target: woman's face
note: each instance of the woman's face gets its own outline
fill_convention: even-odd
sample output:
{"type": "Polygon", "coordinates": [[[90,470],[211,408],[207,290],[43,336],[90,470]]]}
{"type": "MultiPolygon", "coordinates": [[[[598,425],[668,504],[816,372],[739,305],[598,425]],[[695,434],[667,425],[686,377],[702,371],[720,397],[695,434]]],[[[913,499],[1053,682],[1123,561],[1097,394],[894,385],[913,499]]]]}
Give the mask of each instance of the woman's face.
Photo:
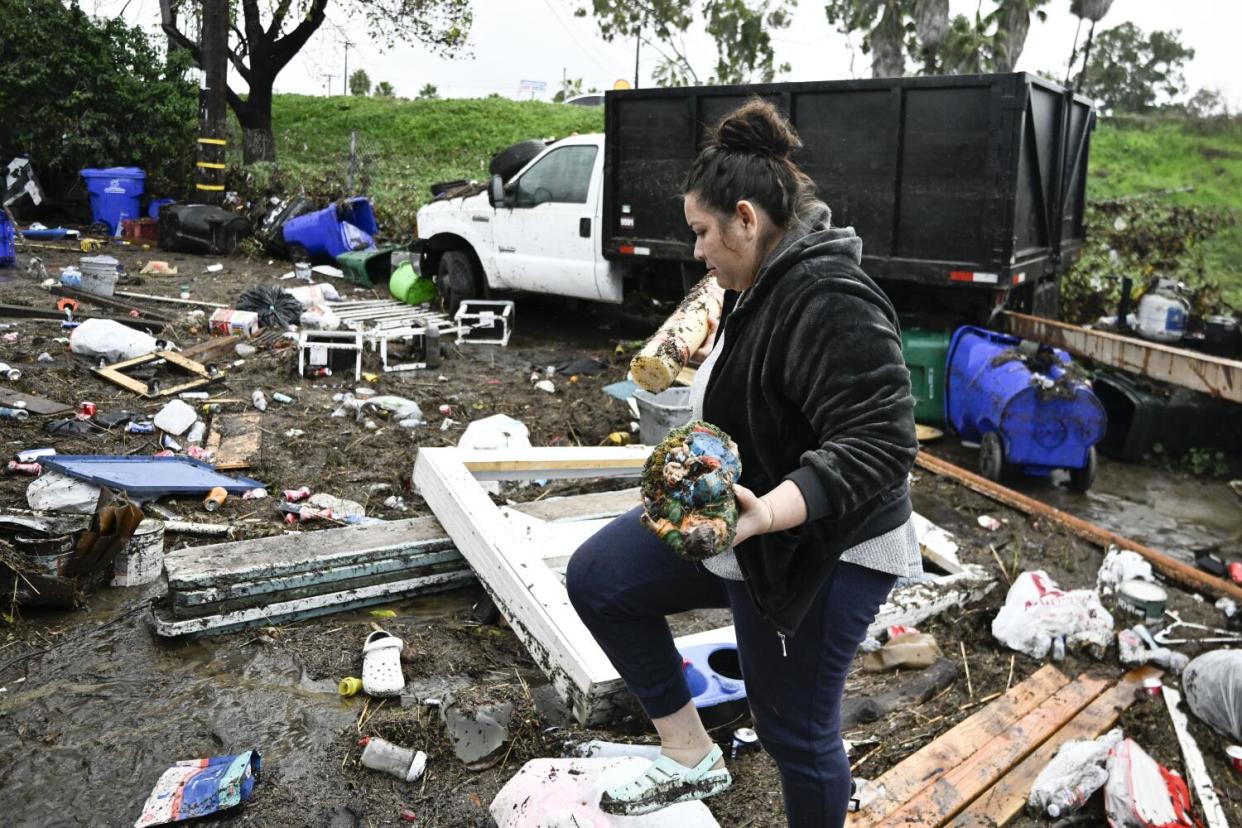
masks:
{"type": "Polygon", "coordinates": [[[771,222],[763,211],[756,208],[748,201],[739,201],[733,215],[726,219],[704,205],[693,192],[684,195],[684,209],[686,221],[695,236],[694,258],[707,264],[707,276],[714,276],[722,288],[736,290],[745,290],[752,285],[769,246],[760,242],[769,236],[771,222]]]}

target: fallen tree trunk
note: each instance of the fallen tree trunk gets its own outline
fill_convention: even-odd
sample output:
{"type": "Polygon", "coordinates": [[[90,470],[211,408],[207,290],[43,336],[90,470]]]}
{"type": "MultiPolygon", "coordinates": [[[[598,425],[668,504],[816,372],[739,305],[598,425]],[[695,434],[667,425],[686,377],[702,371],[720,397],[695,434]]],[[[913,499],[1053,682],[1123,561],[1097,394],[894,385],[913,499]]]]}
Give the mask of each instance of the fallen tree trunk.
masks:
{"type": "Polygon", "coordinates": [[[698,283],[686,296],[678,307],[645,344],[630,363],[630,372],[635,382],[650,393],[660,393],[671,386],[694,352],[703,344],[709,333],[711,319],[719,319],[722,307],[713,290],[716,285],[714,277],[709,277],[698,283]]]}

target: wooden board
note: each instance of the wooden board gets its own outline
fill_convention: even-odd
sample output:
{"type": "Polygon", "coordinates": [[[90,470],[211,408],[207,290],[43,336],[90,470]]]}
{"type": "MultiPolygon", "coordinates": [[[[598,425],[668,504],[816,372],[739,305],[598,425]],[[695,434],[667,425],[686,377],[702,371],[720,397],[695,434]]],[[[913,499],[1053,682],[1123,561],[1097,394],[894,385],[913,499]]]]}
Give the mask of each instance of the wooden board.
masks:
{"type": "Polygon", "coordinates": [[[1109,684],[1107,680],[1082,676],[1061,689],[1008,728],[979,747],[976,751],[932,782],[888,817],[893,824],[941,825],[964,809],[981,793],[994,784],[1105,690],[1109,684]]]}
{"type": "Polygon", "coordinates": [[[879,610],[868,630],[869,635],[879,638],[888,627],[896,625],[915,626],[951,608],[965,606],[981,599],[996,586],[995,580],[984,567],[967,563],[958,574],[937,576],[931,580],[910,585],[893,591],[879,610]]]}
{"type": "Polygon", "coordinates": [[[958,828],[993,828],[1007,824],[1023,810],[1035,779],[1053,757],[1062,744],[1071,740],[1095,738],[1115,725],[1123,711],[1134,702],[1144,680],[1149,677],[1160,677],[1160,671],[1151,667],[1141,667],[1129,672],[1112,687],[1098,697],[994,785],[988,789],[950,823],[958,828]]]}
{"type": "Polygon", "coordinates": [[[1071,679],[1054,666],[1046,665],[1002,696],[917,751],[875,780],[875,786],[884,792],[859,813],[852,815],[846,823],[853,828],[875,825],[943,774],[959,765],[990,740],[1006,730],[1068,684],[1071,679]]]}
{"type": "Polygon", "coordinates": [[[32,414],[41,415],[52,415],[69,412],[73,410],[71,406],[38,396],[25,394],[9,388],[0,386],[0,407],[24,408],[32,414]]]}
{"type": "Polygon", "coordinates": [[[1189,732],[1187,715],[1178,708],[1181,697],[1180,691],[1166,686],[1163,690],[1163,697],[1172,721],[1184,759],[1187,774],[1201,813],[1208,828],[1228,828],[1228,819],[1222,807],[1219,794],[1215,790],[1200,749],[1189,732]]]}
{"type": "Polygon", "coordinates": [[[613,492],[592,493],[576,496],[551,498],[544,500],[513,504],[512,509],[546,521],[579,520],[617,516],[641,504],[640,488],[635,487],[613,492]]]}
{"type": "Polygon", "coordinates": [[[206,367],[177,353],[169,351],[156,351],[154,352],[94,369],[96,375],[138,395],[148,398],[168,396],[195,389],[211,383],[217,379],[208,373],[206,367]],[[148,382],[135,379],[124,373],[129,369],[150,365],[157,367],[159,362],[177,368],[189,376],[185,381],[166,387],[161,386],[155,393],[151,393],[151,386],[148,382]]]}
{"type": "Polygon", "coordinates": [[[261,444],[261,413],[256,411],[239,414],[216,414],[212,420],[212,429],[205,446],[214,459],[214,467],[220,471],[226,471],[247,469],[257,465],[260,456],[261,444]]]}

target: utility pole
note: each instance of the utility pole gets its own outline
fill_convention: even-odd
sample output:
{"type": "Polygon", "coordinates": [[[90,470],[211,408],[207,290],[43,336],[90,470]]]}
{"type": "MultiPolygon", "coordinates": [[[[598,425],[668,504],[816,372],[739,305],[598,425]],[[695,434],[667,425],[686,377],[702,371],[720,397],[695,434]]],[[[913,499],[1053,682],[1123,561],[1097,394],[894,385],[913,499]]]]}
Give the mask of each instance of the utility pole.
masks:
{"type": "Polygon", "coordinates": [[[227,81],[229,14],[229,0],[203,0],[200,32],[202,57],[202,88],[200,92],[200,127],[196,190],[200,199],[209,203],[220,203],[223,197],[227,139],[227,81]]]}
{"type": "Polygon", "coordinates": [[[348,87],[349,81],[348,58],[348,54],[351,43],[346,39],[344,42],[344,61],[343,84],[343,95],[349,95],[350,91],[348,87]]]}
{"type": "Polygon", "coordinates": [[[567,70],[564,66],[562,72],[563,73],[562,84],[562,102],[568,101],[568,91],[567,70]]]}
{"type": "Polygon", "coordinates": [[[641,44],[641,25],[636,33],[636,46],[635,61],[634,84],[635,89],[639,88],[639,59],[641,44]]]}

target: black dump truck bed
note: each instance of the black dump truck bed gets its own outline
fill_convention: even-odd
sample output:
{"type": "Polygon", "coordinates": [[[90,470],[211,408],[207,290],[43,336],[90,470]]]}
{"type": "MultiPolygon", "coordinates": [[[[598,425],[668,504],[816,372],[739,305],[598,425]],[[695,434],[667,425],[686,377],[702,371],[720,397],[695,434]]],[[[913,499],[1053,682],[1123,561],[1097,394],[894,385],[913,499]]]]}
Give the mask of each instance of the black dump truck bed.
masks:
{"type": "Polygon", "coordinates": [[[805,145],[796,158],[833,211],[834,224],[855,227],[864,242],[864,268],[892,293],[894,286],[1001,292],[1018,285],[1040,313],[1037,290],[1055,305],[1057,277],[1074,261],[1083,242],[1086,172],[1093,113],[1091,102],[1035,75],[1015,74],[786,83],[760,85],[611,91],[606,94],[606,139],[603,254],[610,258],[633,255],[676,261],[692,260],[693,239],[684,222],[680,198],[681,180],[708,131],[722,116],[754,95],[770,100],[789,116],[805,145]]]}

